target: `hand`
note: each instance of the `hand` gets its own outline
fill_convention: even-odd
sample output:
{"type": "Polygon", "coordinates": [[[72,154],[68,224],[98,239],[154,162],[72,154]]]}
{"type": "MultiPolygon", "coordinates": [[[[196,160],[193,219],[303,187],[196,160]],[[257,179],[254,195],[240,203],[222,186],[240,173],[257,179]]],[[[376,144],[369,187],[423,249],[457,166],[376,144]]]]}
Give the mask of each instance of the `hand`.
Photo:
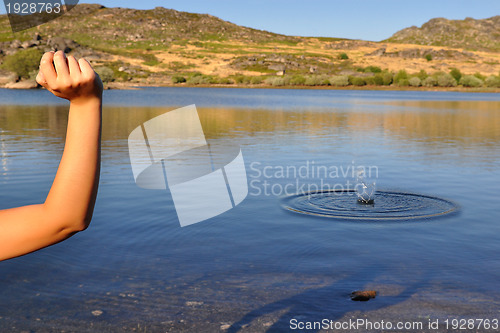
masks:
{"type": "Polygon", "coordinates": [[[56,96],[69,100],[72,104],[82,104],[92,100],[100,101],[102,98],[103,85],[99,77],[85,59],[76,60],[73,56],[67,56],[61,51],[54,52],[48,52],[43,55],[40,62],[40,69],[36,79],[38,83],[50,91],[56,96]]]}

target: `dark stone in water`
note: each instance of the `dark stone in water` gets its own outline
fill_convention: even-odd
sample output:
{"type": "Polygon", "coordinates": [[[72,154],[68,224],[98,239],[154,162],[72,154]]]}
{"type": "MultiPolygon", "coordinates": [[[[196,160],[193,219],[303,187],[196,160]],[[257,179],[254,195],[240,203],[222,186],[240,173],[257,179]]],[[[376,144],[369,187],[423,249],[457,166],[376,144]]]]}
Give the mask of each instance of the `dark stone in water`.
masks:
{"type": "Polygon", "coordinates": [[[365,200],[360,198],[359,197],[357,201],[359,204],[368,205],[374,205],[374,199],[365,200]]]}
{"type": "Polygon", "coordinates": [[[367,301],[371,299],[376,297],[377,292],[373,290],[370,290],[366,291],[356,291],[352,292],[350,296],[352,301],[367,301]]]}

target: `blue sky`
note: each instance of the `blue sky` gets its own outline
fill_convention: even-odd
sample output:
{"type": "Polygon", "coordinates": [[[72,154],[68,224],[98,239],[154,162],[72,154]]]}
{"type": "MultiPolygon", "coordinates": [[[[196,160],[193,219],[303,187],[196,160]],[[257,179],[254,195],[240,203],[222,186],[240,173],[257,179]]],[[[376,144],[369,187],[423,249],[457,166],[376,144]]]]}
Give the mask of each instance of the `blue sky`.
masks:
{"type": "MultiPolygon", "coordinates": [[[[196,13],[207,13],[240,25],[291,35],[340,37],[361,39],[377,41],[387,38],[400,29],[414,25],[420,26],[431,18],[440,17],[451,19],[463,19],[467,17],[472,17],[477,19],[500,15],[500,0],[410,0],[372,0],[254,0],[250,1],[240,0],[169,0],[165,1],[155,0],[89,0],[81,0],[80,3],[99,3],[108,7],[124,7],[140,9],[151,9],[157,6],[196,13]]],[[[2,5],[1,12],[6,13],[2,5]]]]}

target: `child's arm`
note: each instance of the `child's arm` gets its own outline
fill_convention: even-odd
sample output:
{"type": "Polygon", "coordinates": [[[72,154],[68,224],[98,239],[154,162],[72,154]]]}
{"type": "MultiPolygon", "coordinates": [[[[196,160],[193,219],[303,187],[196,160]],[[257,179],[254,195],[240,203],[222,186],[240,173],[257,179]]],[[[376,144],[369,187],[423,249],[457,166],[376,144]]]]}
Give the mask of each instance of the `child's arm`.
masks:
{"type": "Polygon", "coordinates": [[[0,261],[25,254],[59,242],[88,227],[91,220],[99,182],[102,90],[102,83],[88,62],[82,59],[78,61],[73,57],[66,57],[62,51],[56,53],[48,52],[42,57],[37,81],[55,95],[70,100],[70,106],[65,148],[56,176],[45,203],[4,210],[0,210],[0,261]]]}

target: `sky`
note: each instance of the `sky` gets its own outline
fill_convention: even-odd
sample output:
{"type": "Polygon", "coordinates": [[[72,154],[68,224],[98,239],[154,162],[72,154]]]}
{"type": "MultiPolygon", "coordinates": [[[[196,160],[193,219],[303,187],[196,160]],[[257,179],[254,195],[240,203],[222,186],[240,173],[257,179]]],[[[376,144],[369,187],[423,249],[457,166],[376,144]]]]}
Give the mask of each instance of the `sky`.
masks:
{"type": "MultiPolygon", "coordinates": [[[[141,9],[152,9],[158,6],[184,11],[198,13],[207,13],[236,24],[288,35],[337,37],[378,41],[389,37],[397,31],[413,25],[420,26],[431,18],[440,17],[451,19],[462,19],[469,17],[480,19],[500,15],[500,0],[379,0],[254,0],[250,1],[242,0],[151,0],[81,0],[80,3],[98,3],[108,7],[121,7],[141,9]]],[[[5,14],[5,8],[1,6],[0,12],[5,14]]]]}

